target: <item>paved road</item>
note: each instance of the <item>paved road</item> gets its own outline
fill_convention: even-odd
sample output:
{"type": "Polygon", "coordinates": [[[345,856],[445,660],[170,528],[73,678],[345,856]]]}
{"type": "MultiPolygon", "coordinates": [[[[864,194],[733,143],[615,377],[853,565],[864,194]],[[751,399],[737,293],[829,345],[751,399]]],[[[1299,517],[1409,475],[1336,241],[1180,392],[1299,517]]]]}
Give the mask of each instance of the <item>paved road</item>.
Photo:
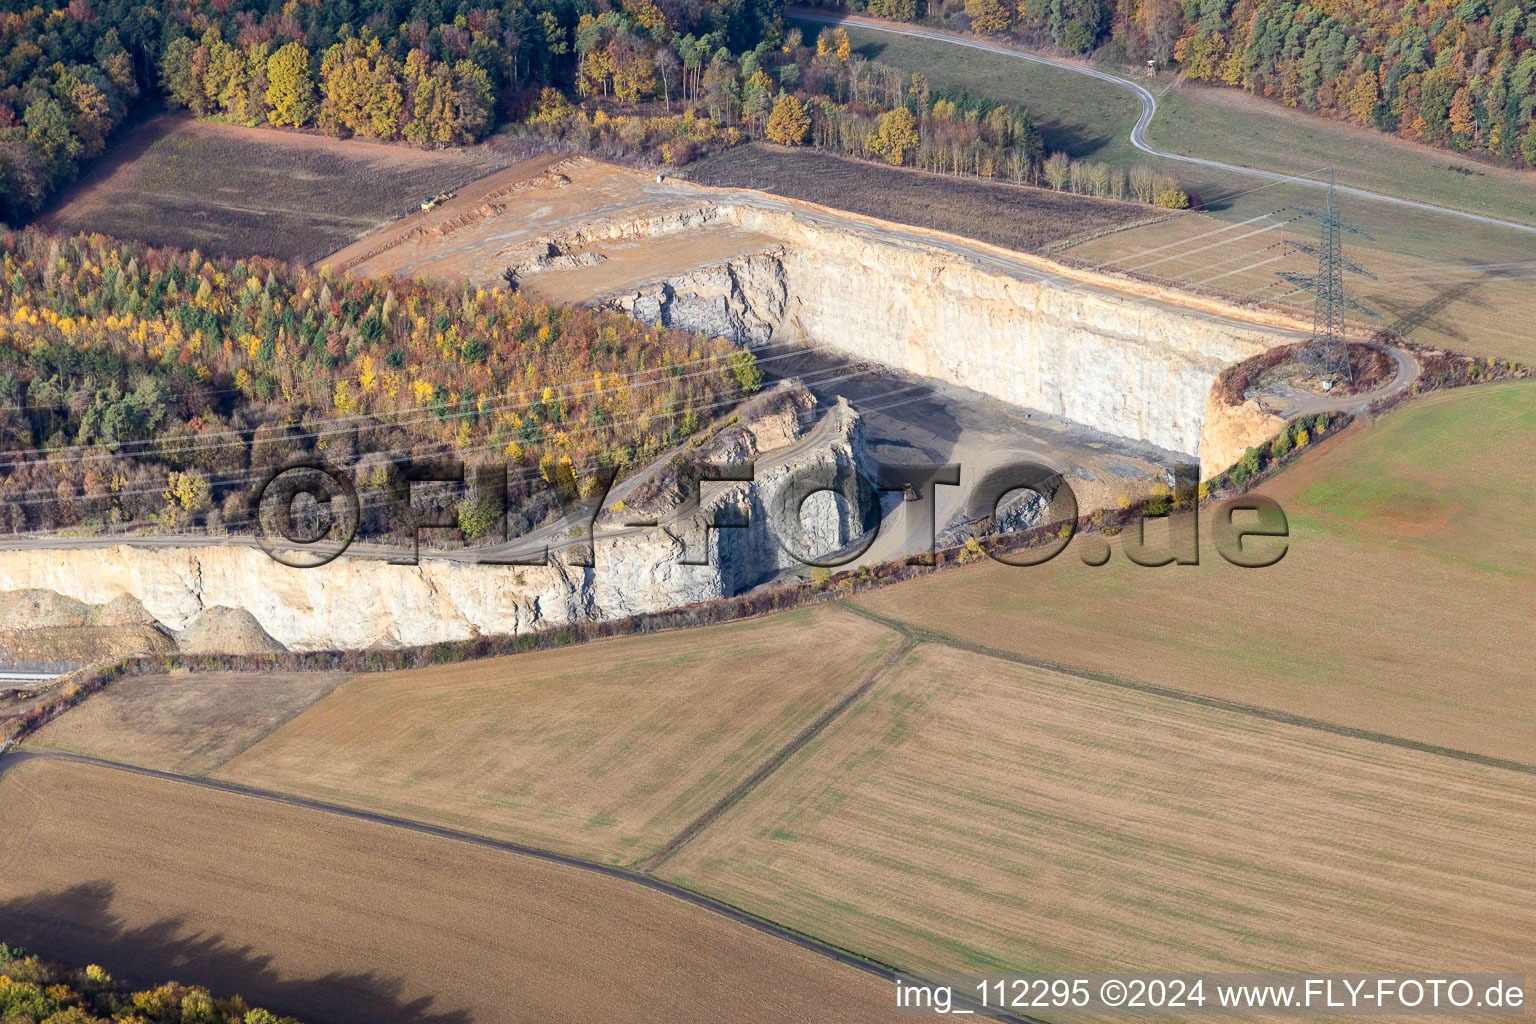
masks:
{"type": "MultiPolygon", "coordinates": [[[[908,976],[843,950],[650,875],[621,867],[591,862],[552,852],[455,830],[244,785],[162,771],[89,756],[44,750],[18,750],[5,755],[0,745],[0,780],[13,767],[33,760],[58,760],[127,772],[164,781],[177,782],[235,795],[249,797],[469,844],[604,875],[638,884],[684,901],[748,927],[894,983],[895,978],[908,976]]],[[[987,1012],[957,993],[955,1006],[998,1020],[1018,1024],[1046,1024],[1036,1018],[987,1012]]]]}
{"type": "MultiPolygon", "coordinates": [[[[1147,143],[1145,132],[1156,113],[1157,101],[1153,93],[1136,82],[1089,67],[1034,55],[1012,48],[957,36],[946,32],[892,24],[868,18],[832,16],[791,7],[786,13],[799,20],[831,24],[845,23],[876,31],[949,43],[1061,69],[1095,78],[1131,92],[1140,101],[1141,113],[1131,132],[1130,141],[1137,149],[1158,157],[1264,179],[1327,188],[1327,182],[1166,151],[1147,143]]],[[[1534,226],[1346,186],[1337,185],[1337,191],[1354,196],[1536,234],[1534,226]]]]}

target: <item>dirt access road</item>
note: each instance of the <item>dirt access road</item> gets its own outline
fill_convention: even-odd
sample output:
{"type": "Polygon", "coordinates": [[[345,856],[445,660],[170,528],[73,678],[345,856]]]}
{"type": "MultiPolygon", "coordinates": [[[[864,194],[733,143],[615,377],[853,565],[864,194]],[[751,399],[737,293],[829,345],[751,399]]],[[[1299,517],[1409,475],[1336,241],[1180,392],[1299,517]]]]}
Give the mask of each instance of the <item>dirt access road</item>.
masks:
{"type": "MultiPolygon", "coordinates": [[[[591,508],[576,511],[502,544],[483,546],[421,549],[421,557],[475,563],[532,557],[543,551],[557,553],[591,543],[587,535],[591,508]]],[[[0,537],[0,550],[87,549],[125,545],[132,547],[194,547],[257,546],[257,541],[250,536],[146,535],[59,536],[52,533],[0,537]]],[[[766,451],[756,461],[757,473],[765,473],[805,456],[831,440],[833,423],[825,412],[798,438],[784,446],[766,451]]],[[[606,509],[632,495],[636,488],[665,467],[669,459],[688,448],[685,442],[658,454],[646,468],[619,481],[608,493],[606,509]]],[[[352,557],[392,560],[411,556],[409,548],[355,542],[345,550],[352,557]]],[[[596,534],[603,539],[636,535],[657,528],[653,526],[610,525],[606,518],[596,534]]],[[[658,522],[661,527],[682,526],[695,510],[683,508],[671,511],[658,522]]],[[[274,539],[274,547],[284,551],[306,551],[274,539]]],[[[625,519],[623,515],[610,513],[609,518],[625,519]]]]}

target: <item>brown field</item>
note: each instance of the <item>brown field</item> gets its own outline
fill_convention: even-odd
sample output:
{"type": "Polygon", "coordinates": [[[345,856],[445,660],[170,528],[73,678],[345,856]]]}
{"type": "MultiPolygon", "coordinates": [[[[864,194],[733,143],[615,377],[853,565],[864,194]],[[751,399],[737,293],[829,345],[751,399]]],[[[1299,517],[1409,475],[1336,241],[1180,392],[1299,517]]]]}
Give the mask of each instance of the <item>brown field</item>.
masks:
{"type": "Polygon", "coordinates": [[[122,677],[76,708],[43,727],[27,741],[30,746],[84,754],[181,774],[208,774],[340,685],[348,677],[338,673],[180,673],[166,675],[122,677]]]}
{"type": "Polygon", "coordinates": [[[361,140],[342,140],[311,134],[221,124],[168,114],[135,126],[129,139],[58,200],[38,224],[59,233],[98,232],[132,240],[238,258],[255,254],[288,260],[313,261],[416,207],[423,196],[459,187],[529,154],[516,151],[507,140],[462,150],[432,151],[361,140]]]}
{"type": "MultiPolygon", "coordinates": [[[[1350,314],[1363,330],[1389,326],[1419,343],[1473,355],[1536,363],[1536,336],[1520,327],[1536,317],[1536,264],[1528,245],[1512,246],[1507,234],[1477,249],[1458,247],[1454,241],[1438,235],[1431,259],[1418,252],[1395,251],[1348,235],[1345,254],[1376,276],[1376,281],[1353,274],[1345,276],[1348,292],[1378,314],[1378,320],[1350,314]]],[[[1092,239],[1067,250],[1068,259],[1110,272],[1123,272],[1237,301],[1273,301],[1302,313],[1310,311],[1314,297],[1277,277],[1277,270],[1308,276],[1316,273],[1316,259],[1293,249],[1293,243],[1316,244],[1317,223],[1304,219],[1276,227],[1296,215],[1277,202],[1280,212],[1267,221],[1238,225],[1197,213],[1092,239]]],[[[1474,225],[1460,235],[1493,235],[1493,230],[1474,225]]]]}
{"type": "MultiPolygon", "coordinates": [[[[678,884],[904,970],[1407,970],[1454,963],[1515,972],[1536,968],[1536,897],[1529,879],[1529,835],[1536,822],[1536,774],[1204,705],[964,649],[967,643],[1493,757],[1536,763],[1536,708],[1526,640],[1536,541],[1528,523],[1536,382],[1455,390],[1419,400],[1380,422],[1324,442],[1264,488],[1290,511],[1291,553],[1269,570],[1237,570],[1218,559],[1207,540],[1200,567],[1085,567],[1072,549],[1045,568],[975,565],[857,597],[860,606],[930,631],[929,640],[672,855],[647,861],[896,650],[897,634],[846,610],[825,606],[749,622],[410,672],[355,677],[216,771],[216,777],[647,869],[678,884]]],[[[25,822],[26,872],[44,872],[51,847],[25,822]]],[[[384,871],[375,904],[414,885],[384,871]]],[[[444,887],[453,865],[435,860],[423,874],[444,887]]],[[[102,711],[76,730],[118,725],[102,711]]]]}
{"type": "Polygon", "coordinates": [[[644,859],[708,808],[862,678],[898,639],[896,634],[844,610],[823,607],[776,618],[433,669],[356,677],[218,771],[219,777],[612,862],[631,863],[644,859]]]}
{"type": "Polygon", "coordinates": [[[1405,970],[1429,963],[1487,964],[1491,970],[1527,971],[1536,965],[1536,892],[1529,870],[1529,834],[1536,821],[1536,777],[1171,701],[944,647],[924,645],[876,685],[869,697],[660,870],[666,878],[908,970],[1146,971],[1151,970],[1405,970]]]}
{"type": "Polygon", "coordinates": [[[1117,553],[1100,569],[1083,565],[1075,545],[1044,567],[1014,568],[987,562],[869,593],[857,603],[877,613],[976,643],[1036,658],[1493,756],[1536,764],[1536,677],[1530,669],[1529,625],[1536,578],[1536,534],[1528,521],[1536,470],[1536,382],[1514,383],[1457,390],[1419,401],[1310,455],[1259,489],[1287,509],[1292,535],[1286,557],[1268,569],[1238,569],[1218,557],[1206,531],[1200,565],[1143,569],[1117,553]]]}
{"type": "Polygon", "coordinates": [[[386,826],[91,766],[36,761],[17,767],[0,781],[0,935],[44,956],[74,963],[96,963],[147,986],[170,976],[244,997],[311,1023],[386,1021],[408,1024],[492,1024],[527,1021],[825,1020],[872,1021],[890,1018],[886,982],[630,881],[386,826]]]}
{"type": "Polygon", "coordinates": [[[823,152],[756,144],[731,149],[688,169],[687,178],[711,186],[750,188],[898,223],[953,233],[1017,251],[1032,252],[1046,244],[1091,231],[1154,217],[1158,213],[1145,206],[1056,193],[1002,183],[952,177],[862,162],[823,152]]]}

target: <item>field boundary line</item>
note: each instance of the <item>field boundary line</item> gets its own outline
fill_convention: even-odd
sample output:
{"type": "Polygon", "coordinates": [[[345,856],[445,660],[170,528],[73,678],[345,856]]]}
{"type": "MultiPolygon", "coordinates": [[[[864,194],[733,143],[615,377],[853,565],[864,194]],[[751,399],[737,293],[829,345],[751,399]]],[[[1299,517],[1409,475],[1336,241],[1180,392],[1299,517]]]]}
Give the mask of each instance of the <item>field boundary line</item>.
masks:
{"type": "MultiPolygon", "coordinates": [[[[915,972],[906,972],[760,916],[729,903],[633,869],[586,860],[577,857],[444,827],[237,783],[180,774],[84,755],[48,750],[18,750],[0,758],[0,781],[14,767],[32,761],[62,761],[121,771],[163,781],[174,782],[338,816],[530,858],[566,867],[589,871],[636,884],[683,901],[799,947],[890,982],[919,977],[915,972]]],[[[983,1006],[957,994],[954,1004],[977,1015],[1012,1024],[1051,1024],[1039,1017],[1006,1014],[983,1006]]]]}
{"type": "Polygon", "coordinates": [[[877,664],[857,685],[824,711],[741,782],[685,827],[657,852],[635,865],[635,870],[649,874],[743,799],[814,738],[861,699],[869,690],[918,645],[918,641],[900,630],[893,630],[903,637],[902,641],[877,664]]]}
{"type": "MultiPolygon", "coordinates": [[[[210,777],[222,771],[234,761],[245,755],[312,708],[331,697],[344,686],[359,678],[363,673],[341,671],[337,673],[341,676],[340,681],[310,702],[294,710],[280,719],[269,729],[216,765],[209,768],[206,774],[210,777]]],[[[85,698],[81,703],[107,690],[112,684],[108,685],[85,698]]]]}
{"type": "Polygon", "coordinates": [[[1141,681],[996,648],[947,633],[893,619],[848,601],[837,601],[842,607],[906,635],[917,643],[927,643],[1055,672],[1076,678],[1191,704],[1195,704],[1279,723],[1524,774],[1536,776],[1536,765],[1443,746],[1250,704],[1141,681]]]}

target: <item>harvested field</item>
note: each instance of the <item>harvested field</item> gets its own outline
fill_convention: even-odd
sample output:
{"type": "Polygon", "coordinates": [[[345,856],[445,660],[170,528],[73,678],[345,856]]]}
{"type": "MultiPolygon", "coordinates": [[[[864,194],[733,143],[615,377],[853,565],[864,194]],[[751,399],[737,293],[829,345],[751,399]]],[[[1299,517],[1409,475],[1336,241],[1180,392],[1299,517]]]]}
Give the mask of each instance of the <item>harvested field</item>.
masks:
{"type": "Polygon", "coordinates": [[[1287,556],[1272,568],[1236,569],[1216,555],[1207,529],[1200,566],[1139,568],[1118,554],[1100,569],[1083,565],[1076,544],[1044,567],[1012,568],[989,562],[860,596],[862,607],[971,642],[1051,661],[1506,759],[1536,763],[1536,692],[1528,641],[1536,539],[1528,520],[1536,471],[1536,382],[1514,382],[1459,390],[1421,399],[1367,429],[1353,429],[1259,488],[1288,510],[1291,534],[1287,556]]]}
{"type": "Polygon", "coordinates": [[[180,774],[205,774],[213,771],[345,681],[344,673],[184,673],[123,677],[33,734],[27,746],[78,753],[180,774]]]}
{"type": "Polygon", "coordinates": [[[818,151],[755,144],[731,149],[687,170],[688,179],[712,186],[751,188],[898,223],[943,231],[1024,252],[1033,252],[1045,244],[1088,232],[1156,217],[1159,212],[1142,205],[1109,201],[996,182],[952,177],[858,161],[818,151]]]}
{"type": "Polygon", "coordinates": [[[1180,703],[956,650],[926,644],[777,774],[660,869],[674,881],[909,970],[1029,971],[1272,970],[1407,970],[1426,963],[1485,964],[1496,970],[1529,971],[1536,951],[1536,892],[1530,876],[1528,836],[1536,818],[1536,777],[1180,703]]]}
{"type": "Polygon", "coordinates": [[[255,254],[288,260],[313,261],[416,207],[422,196],[455,189],[529,154],[512,149],[507,140],[462,150],[432,151],[360,140],[339,140],[311,134],[222,124],[167,114],[135,127],[129,139],[82,181],[64,193],[38,224],[57,232],[98,232],[159,246],[171,246],[238,258],[255,254]]]}
{"type": "Polygon", "coordinates": [[[0,934],[49,958],[102,965],[114,974],[153,984],[168,975],[247,998],[314,1024],[482,1024],[611,1020],[646,1022],[713,1019],[752,1022],[825,1019],[831,1007],[840,1021],[889,1020],[889,988],[878,979],[659,892],[591,872],[381,825],[103,768],[46,761],[21,765],[0,780],[0,864],[0,934]]]}
{"type": "MultiPolygon", "coordinates": [[[[1526,223],[1536,223],[1536,181],[1530,173],[1500,167],[1301,111],[1233,89],[1198,86],[1174,75],[1161,75],[1148,87],[1158,94],[1158,113],[1147,129],[1147,141],[1171,152],[1303,175],[1319,175],[1336,166],[1340,184],[1526,223]]],[[[1127,166],[1142,164],[1176,176],[1186,190],[1237,220],[1296,202],[1314,206],[1320,199],[1315,189],[1271,189],[1244,175],[1147,155],[1130,144],[1130,127],[1137,121],[1138,101],[1118,86],[1069,71],[926,38],[905,37],[845,22],[855,52],[911,72],[923,72],[932,86],[1023,106],[1035,120],[1046,147],[1080,158],[1127,166]]],[[[1473,237],[1490,253],[1479,226],[1421,210],[1351,199],[1345,213],[1381,241],[1414,241],[1400,252],[1420,252],[1437,258],[1452,249],[1464,253],[1473,237]]],[[[1111,64],[1103,70],[1128,78],[1140,78],[1144,68],[1111,64]]],[[[1531,235],[1503,235],[1511,250],[1528,250],[1531,235]]],[[[823,26],[799,21],[809,39],[823,26]]]]}
{"type": "MultiPolygon", "coordinates": [[[[1140,252],[1145,263],[1167,255],[1158,246],[1230,224],[1234,230],[1198,243],[1211,246],[1186,273],[1165,273],[1165,264],[1148,270],[1220,295],[1272,298],[1290,290],[1272,271],[1316,273],[1294,255],[1284,262],[1264,263],[1280,252],[1278,230],[1232,245],[1229,239],[1261,225],[1242,223],[1268,215],[1274,224],[1297,216],[1290,207],[1318,207],[1323,195],[1314,187],[1260,182],[1246,175],[1150,156],[1129,144],[1139,105],[1129,91],[1076,73],[936,40],[904,37],[849,23],[849,36],[858,54],[925,75],[931,85],[1022,105],[1033,115],[1048,149],[1127,168],[1139,164],[1175,176],[1208,213],[1148,227],[1070,253],[1094,264],[1140,252]]],[[[1149,86],[1159,95],[1158,112],[1148,130],[1149,142],[1174,152],[1315,177],[1336,167],[1340,184],[1525,223],[1536,223],[1536,177],[1528,172],[1494,167],[1451,153],[1300,111],[1232,89],[1192,86],[1175,76],[1161,76],[1149,86]]],[[[1509,327],[1527,322],[1536,306],[1530,234],[1351,196],[1340,196],[1343,216],[1374,238],[1347,237],[1361,262],[1381,278],[1379,283],[1351,276],[1346,280],[1384,319],[1427,344],[1448,344],[1458,351],[1518,359],[1533,358],[1530,337],[1509,327]],[[1466,271],[1472,264],[1496,268],[1497,273],[1466,271]]],[[[1317,241],[1317,223],[1303,219],[1286,228],[1293,239],[1317,241]]],[[[1136,79],[1143,69],[1109,66],[1106,70],[1136,79]]],[[[1300,293],[1287,300],[1310,309],[1310,296],[1300,293]]],[[[801,22],[810,39],[822,26],[801,22]]]]}
{"type": "MultiPolygon", "coordinates": [[[[1193,84],[1179,76],[1165,75],[1147,84],[1158,96],[1158,112],[1147,132],[1151,144],[1176,153],[1301,175],[1316,175],[1336,167],[1341,184],[1526,223],[1536,223],[1536,181],[1529,173],[1494,166],[1439,149],[1298,110],[1235,89],[1193,84]]],[[[856,53],[927,76],[930,85],[1023,106],[1034,117],[1047,147],[1080,158],[1126,165],[1141,163],[1178,176],[1187,188],[1211,201],[1224,202],[1235,193],[1254,189],[1256,181],[1227,172],[1154,157],[1132,147],[1128,136],[1140,110],[1135,98],[1121,87],[1069,71],[935,40],[900,36],[847,22],[846,27],[856,53]]],[[[1416,219],[1420,212],[1369,204],[1373,219],[1416,219]]],[[[1143,67],[1107,65],[1102,69],[1127,78],[1140,78],[1143,67]]],[[[818,23],[798,22],[810,39],[822,28],[818,23]]],[[[1258,192],[1257,202],[1270,203],[1274,193],[1258,192]]]]}
{"type": "Polygon", "coordinates": [[[644,859],[709,807],[865,676],[898,639],[897,634],[841,609],[822,608],[756,621],[440,668],[357,677],[216,772],[220,778],[443,825],[608,862],[631,863],[644,859]]]}
{"type": "MultiPolygon", "coordinates": [[[[1493,239],[1475,251],[1448,252],[1446,242],[1439,257],[1394,251],[1349,236],[1345,254],[1376,276],[1374,280],[1350,273],[1345,281],[1350,294],[1378,314],[1377,321],[1351,315],[1362,330],[1390,327],[1420,344],[1480,356],[1536,363],[1536,337],[1519,327],[1536,317],[1536,262],[1529,259],[1528,244],[1519,250],[1506,249],[1493,239]]],[[[1294,243],[1315,244],[1317,224],[1305,218],[1287,223],[1291,212],[1247,224],[1230,224],[1209,215],[1192,213],[1086,241],[1066,251],[1068,262],[1166,283],[1237,301],[1266,301],[1305,314],[1311,310],[1314,296],[1277,276],[1280,271],[1303,276],[1316,273],[1316,260],[1294,249],[1294,243]]],[[[1488,235],[1492,231],[1475,228],[1473,234],[1488,235]]]]}
{"type": "MultiPolygon", "coordinates": [[[[1120,970],[1407,969],[1451,962],[1529,971],[1536,914],[1527,868],[1536,792],[1532,774],[1160,696],[938,643],[926,643],[655,870],[664,878],[902,969],[1120,970]]],[[[858,604],[968,642],[1499,758],[1535,763],[1536,707],[1524,638],[1536,544],[1527,524],[1535,383],[1514,383],[1445,393],[1418,401],[1374,426],[1324,443],[1266,487],[1291,513],[1291,553],[1275,568],[1237,571],[1206,549],[1199,568],[1084,567],[1072,549],[1045,568],[969,567],[859,597],[858,604]]],[[[833,606],[736,624],[413,672],[357,677],[213,773],[217,777],[620,863],[643,862],[737,785],[894,650],[895,634],[833,606]]]]}

